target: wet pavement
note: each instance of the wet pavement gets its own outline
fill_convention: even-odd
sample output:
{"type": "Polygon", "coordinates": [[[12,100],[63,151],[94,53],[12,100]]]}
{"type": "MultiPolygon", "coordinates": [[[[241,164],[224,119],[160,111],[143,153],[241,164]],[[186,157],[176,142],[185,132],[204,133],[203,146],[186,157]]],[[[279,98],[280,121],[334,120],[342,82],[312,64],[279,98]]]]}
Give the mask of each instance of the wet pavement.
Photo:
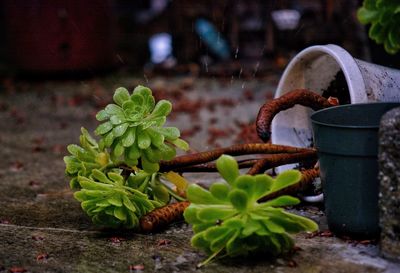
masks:
{"type": "MultiPolygon", "coordinates": [[[[140,234],[127,231],[105,231],[95,227],[81,209],[68,186],[68,180],[64,175],[64,163],[62,159],[66,152],[66,145],[78,142],[81,125],[91,131],[98,125],[94,117],[97,111],[110,102],[114,89],[120,86],[133,87],[138,84],[149,85],[157,98],[167,98],[173,101],[174,108],[168,124],[180,128],[184,139],[188,140],[193,150],[202,151],[218,146],[226,146],[255,138],[255,132],[249,134],[244,128],[255,119],[259,108],[266,100],[271,98],[280,75],[274,75],[261,79],[200,79],[188,77],[172,78],[132,78],[125,76],[113,75],[105,78],[80,81],[17,83],[3,84],[0,96],[0,272],[204,272],[400,272],[400,265],[380,258],[377,244],[369,241],[355,241],[334,237],[328,230],[323,212],[314,206],[303,206],[293,211],[310,217],[319,223],[321,232],[314,234],[300,234],[296,236],[297,250],[293,254],[278,258],[262,257],[227,259],[218,260],[200,269],[196,269],[196,264],[205,259],[205,255],[190,247],[191,228],[185,223],[176,223],[166,230],[155,234],[140,234]]],[[[219,178],[214,174],[192,174],[187,176],[190,181],[208,184],[219,178]]]]}

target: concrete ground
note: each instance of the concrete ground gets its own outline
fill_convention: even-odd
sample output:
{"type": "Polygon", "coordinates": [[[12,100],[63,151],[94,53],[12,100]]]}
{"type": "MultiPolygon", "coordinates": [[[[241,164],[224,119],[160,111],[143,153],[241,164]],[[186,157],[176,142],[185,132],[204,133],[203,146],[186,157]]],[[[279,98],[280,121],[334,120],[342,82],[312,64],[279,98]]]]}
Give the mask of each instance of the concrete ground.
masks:
{"type": "MultiPolygon", "coordinates": [[[[321,232],[314,234],[300,234],[296,236],[297,251],[293,254],[278,258],[260,257],[218,260],[200,269],[196,269],[196,264],[205,259],[205,255],[190,247],[191,227],[184,223],[176,223],[166,230],[155,234],[138,234],[126,231],[106,231],[96,228],[86,216],[73,196],[64,173],[63,157],[66,153],[66,145],[77,142],[81,125],[92,131],[96,126],[95,113],[111,100],[114,89],[120,86],[133,87],[139,84],[151,86],[157,98],[167,98],[175,102],[170,124],[179,127],[184,137],[189,141],[193,150],[206,150],[216,146],[223,146],[249,139],[255,139],[254,133],[240,133],[244,126],[254,120],[261,105],[272,96],[280,75],[274,75],[261,79],[240,79],[236,78],[223,80],[188,78],[132,78],[113,74],[105,78],[80,81],[17,83],[7,80],[3,80],[0,95],[0,272],[207,272],[308,272],[400,272],[400,265],[380,258],[376,243],[368,241],[360,242],[333,237],[328,230],[323,212],[314,206],[303,206],[293,211],[310,217],[319,223],[321,232]]],[[[218,177],[214,174],[196,174],[187,176],[193,182],[209,183],[218,177]]]]}

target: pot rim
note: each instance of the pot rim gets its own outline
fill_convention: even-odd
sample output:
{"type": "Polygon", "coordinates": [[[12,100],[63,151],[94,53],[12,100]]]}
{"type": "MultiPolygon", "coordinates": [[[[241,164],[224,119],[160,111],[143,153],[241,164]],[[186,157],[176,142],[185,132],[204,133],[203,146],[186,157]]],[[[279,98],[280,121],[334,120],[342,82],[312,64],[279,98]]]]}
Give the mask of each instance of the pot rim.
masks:
{"type": "Polygon", "coordinates": [[[325,122],[320,122],[322,121],[315,120],[316,116],[322,115],[326,112],[335,111],[337,111],[343,108],[361,108],[367,107],[373,105],[398,105],[400,108],[400,103],[398,102],[370,102],[368,103],[362,103],[350,104],[340,105],[322,109],[315,112],[311,114],[310,119],[313,123],[322,126],[347,129],[345,128],[352,129],[375,129],[379,128],[379,123],[376,125],[344,125],[325,122]]]}

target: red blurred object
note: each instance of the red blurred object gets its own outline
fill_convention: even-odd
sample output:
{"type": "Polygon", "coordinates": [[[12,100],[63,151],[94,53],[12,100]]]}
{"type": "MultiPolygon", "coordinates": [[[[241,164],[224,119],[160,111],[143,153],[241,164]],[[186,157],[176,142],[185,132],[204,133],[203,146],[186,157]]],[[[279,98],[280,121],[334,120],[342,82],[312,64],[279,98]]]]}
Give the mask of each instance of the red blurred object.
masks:
{"type": "Polygon", "coordinates": [[[4,6],[7,36],[10,60],[19,70],[31,72],[43,72],[47,73],[72,71],[95,70],[103,70],[111,67],[114,63],[113,27],[114,23],[112,7],[112,2],[107,0],[89,0],[85,1],[75,0],[5,0],[4,6]]]}

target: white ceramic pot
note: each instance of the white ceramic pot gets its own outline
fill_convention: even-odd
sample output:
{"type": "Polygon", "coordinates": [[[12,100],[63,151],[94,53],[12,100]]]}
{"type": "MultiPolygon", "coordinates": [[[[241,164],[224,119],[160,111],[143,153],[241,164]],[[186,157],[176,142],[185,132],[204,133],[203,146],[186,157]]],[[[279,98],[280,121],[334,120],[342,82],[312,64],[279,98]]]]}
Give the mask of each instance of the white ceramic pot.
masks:
{"type": "MultiPolygon", "coordinates": [[[[354,58],[344,49],[336,45],[329,44],[322,46],[313,46],[305,49],[298,54],[290,61],[281,78],[275,96],[277,98],[294,89],[304,88],[322,95],[323,90],[327,89],[337,73],[341,70],[345,77],[348,87],[351,103],[361,103],[377,101],[391,101],[400,102],[400,70],[393,69],[365,62],[354,58]]],[[[311,109],[298,105],[290,109],[281,112],[275,116],[271,126],[271,143],[301,147],[307,147],[312,145],[312,132],[311,128],[310,115],[313,111],[311,109]]],[[[291,165],[277,169],[278,171],[294,167],[291,165]]]]}

